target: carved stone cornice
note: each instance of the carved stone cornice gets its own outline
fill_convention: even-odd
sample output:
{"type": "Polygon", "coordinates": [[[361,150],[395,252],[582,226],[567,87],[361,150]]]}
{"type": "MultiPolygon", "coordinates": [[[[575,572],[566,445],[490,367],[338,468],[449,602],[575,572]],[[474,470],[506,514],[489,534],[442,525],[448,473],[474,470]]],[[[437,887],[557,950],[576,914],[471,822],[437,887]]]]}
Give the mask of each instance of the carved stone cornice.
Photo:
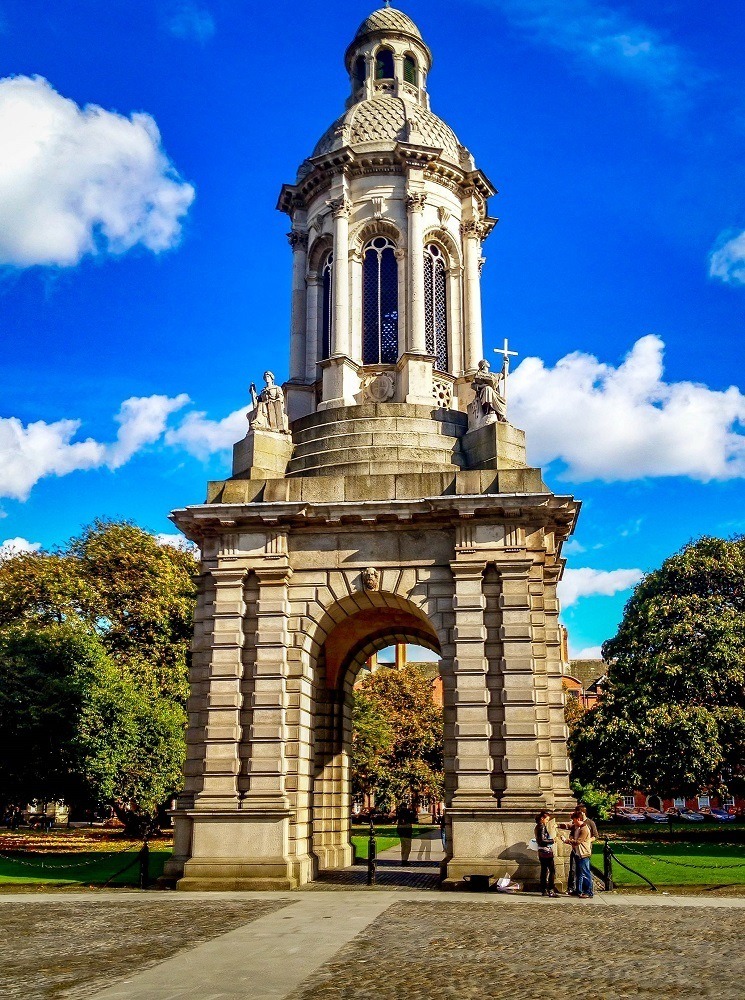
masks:
{"type": "Polygon", "coordinates": [[[289,243],[293,251],[307,251],[309,239],[308,233],[293,230],[286,234],[289,243]]]}
{"type": "Polygon", "coordinates": [[[470,219],[461,223],[460,230],[462,237],[475,239],[480,241],[484,239],[488,233],[487,227],[481,221],[474,219],[470,219]]]}
{"type": "Polygon", "coordinates": [[[408,214],[414,212],[420,213],[423,212],[424,206],[427,200],[427,195],[423,192],[407,192],[405,201],[408,214]]]}

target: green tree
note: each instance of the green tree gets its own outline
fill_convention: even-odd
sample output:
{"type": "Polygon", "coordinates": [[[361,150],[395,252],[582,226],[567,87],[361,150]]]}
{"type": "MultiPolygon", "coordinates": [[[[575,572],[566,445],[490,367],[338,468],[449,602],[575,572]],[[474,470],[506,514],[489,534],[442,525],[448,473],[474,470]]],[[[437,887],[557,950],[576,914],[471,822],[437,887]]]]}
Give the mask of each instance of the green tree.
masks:
{"type": "Polygon", "coordinates": [[[400,670],[382,668],[365,679],[355,693],[353,709],[352,773],[353,786],[357,791],[374,792],[378,802],[393,805],[409,801],[415,806],[424,797],[441,798],[443,793],[443,725],[442,708],[433,701],[432,681],[418,667],[410,666],[400,670]]]}
{"type": "Polygon", "coordinates": [[[599,708],[585,714],[575,727],[570,742],[575,777],[610,789],[633,788],[665,794],[693,794],[702,789],[737,791],[745,789],[745,536],[730,540],[706,537],[688,545],[641,581],[627,605],[617,636],[603,645],[603,657],[609,665],[609,677],[599,708]]]}
{"type": "Polygon", "coordinates": [[[137,808],[131,811],[150,818],[160,802],[179,785],[185,750],[183,735],[185,716],[182,706],[165,698],[153,698],[115,664],[96,635],[78,624],[66,622],[29,629],[19,624],[0,633],[0,781],[6,798],[19,801],[64,799],[88,806],[135,801],[137,808]]]}

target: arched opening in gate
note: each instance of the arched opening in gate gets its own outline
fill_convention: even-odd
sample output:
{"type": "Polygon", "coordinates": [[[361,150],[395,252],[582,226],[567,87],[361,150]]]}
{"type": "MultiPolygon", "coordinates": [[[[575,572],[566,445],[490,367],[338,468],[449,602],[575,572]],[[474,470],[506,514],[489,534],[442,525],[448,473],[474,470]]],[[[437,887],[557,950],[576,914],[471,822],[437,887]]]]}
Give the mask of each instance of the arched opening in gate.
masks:
{"type": "MultiPolygon", "coordinates": [[[[437,622],[429,619],[422,610],[411,602],[391,594],[369,595],[376,603],[364,609],[350,599],[351,606],[341,602],[333,608],[334,619],[318,657],[315,692],[315,723],[313,728],[312,766],[313,780],[311,802],[312,850],[319,871],[345,868],[353,863],[354,855],[351,841],[353,808],[352,767],[353,709],[355,698],[355,686],[364,675],[370,658],[391,646],[412,645],[428,650],[439,659],[443,644],[437,622]]],[[[438,660],[442,686],[438,686],[443,708],[443,729],[447,732],[450,710],[449,684],[442,661],[438,660]]],[[[448,742],[445,738],[444,768],[445,782],[449,786],[453,763],[447,751],[448,742]]],[[[385,806],[389,809],[401,804],[386,801],[385,806]]]]}

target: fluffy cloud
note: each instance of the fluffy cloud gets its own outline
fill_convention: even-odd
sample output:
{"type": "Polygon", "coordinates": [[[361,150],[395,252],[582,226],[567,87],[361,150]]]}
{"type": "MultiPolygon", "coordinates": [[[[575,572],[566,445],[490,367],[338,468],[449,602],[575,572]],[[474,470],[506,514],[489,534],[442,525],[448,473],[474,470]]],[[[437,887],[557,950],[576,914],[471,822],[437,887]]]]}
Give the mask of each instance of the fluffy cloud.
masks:
{"type": "Polygon", "coordinates": [[[577,352],[563,357],[551,369],[538,358],[525,358],[510,379],[510,420],[527,431],[531,460],[542,465],[559,459],[567,465],[563,477],[578,482],[600,479],[606,482],[658,476],[687,476],[704,482],[745,476],[745,396],[734,386],[720,392],[692,382],[664,382],[663,377],[663,341],[652,335],[641,338],[618,367],[602,363],[593,356],[577,352]]]}
{"type": "Polygon", "coordinates": [[[198,4],[189,0],[184,0],[171,5],[165,19],[165,26],[170,33],[181,39],[195,41],[204,44],[212,38],[215,32],[215,23],[210,11],[198,4]]]}
{"type": "Polygon", "coordinates": [[[600,659],[602,656],[602,647],[598,645],[576,650],[570,647],[570,658],[574,660],[581,660],[600,659]]]}
{"type": "Polygon", "coordinates": [[[166,434],[166,443],[170,445],[180,447],[197,458],[204,459],[213,453],[230,449],[234,443],[245,437],[248,428],[246,416],[248,407],[244,406],[221,420],[211,420],[202,412],[190,412],[177,428],[169,430],[166,434]]]}
{"type": "Polygon", "coordinates": [[[7,558],[25,553],[30,553],[38,551],[41,547],[41,543],[31,542],[22,537],[17,537],[6,540],[0,544],[0,561],[7,558]]]}
{"type": "Polygon", "coordinates": [[[65,419],[50,423],[39,421],[24,425],[17,417],[0,418],[0,496],[24,501],[36,483],[45,476],[63,476],[75,471],[106,467],[113,470],[122,466],[138,451],[162,437],[168,416],[183,407],[190,399],[183,393],[174,398],[164,396],[134,397],[125,401],[116,417],[119,428],[115,442],[103,443],[90,438],[80,441],[73,440],[81,425],[81,420],[65,419]]]}
{"type": "Polygon", "coordinates": [[[515,27],[540,43],[561,50],[579,61],[648,86],[658,96],[670,97],[688,89],[698,76],[682,49],[666,40],[652,28],[609,5],[591,0],[477,0],[481,5],[500,10],[515,27]]]}
{"type": "Polygon", "coordinates": [[[582,598],[592,596],[611,596],[635,586],[643,577],[642,571],[638,569],[597,570],[588,568],[564,569],[563,577],[558,586],[559,597],[563,608],[568,608],[582,598]]]}
{"type": "Polygon", "coordinates": [[[182,535],[173,533],[156,533],[155,538],[159,545],[166,546],[186,551],[197,552],[197,546],[182,535]]]}
{"type": "Polygon", "coordinates": [[[194,187],[183,182],[163,150],[159,130],[152,116],[136,112],[129,118],[90,104],[83,108],[62,96],[43,78],[20,76],[0,79],[0,255],[0,263],[21,268],[36,265],[72,266],[87,254],[122,253],[139,244],[156,253],[174,246],[180,237],[182,219],[194,198],[194,187]]]}
{"type": "Polygon", "coordinates": [[[724,234],[720,239],[719,246],[709,255],[709,275],[731,285],[745,285],[745,231],[735,235],[731,233],[724,234]]]}

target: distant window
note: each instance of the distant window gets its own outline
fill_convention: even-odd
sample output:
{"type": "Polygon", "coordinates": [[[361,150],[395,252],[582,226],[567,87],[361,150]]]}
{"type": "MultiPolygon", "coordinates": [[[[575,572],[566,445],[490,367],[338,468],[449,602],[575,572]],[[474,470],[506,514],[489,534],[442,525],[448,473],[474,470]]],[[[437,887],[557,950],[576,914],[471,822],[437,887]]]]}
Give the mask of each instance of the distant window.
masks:
{"type": "Polygon", "coordinates": [[[635,806],[635,795],[623,795],[623,803],[624,807],[633,809],[635,806]]]}
{"type": "Polygon", "coordinates": [[[686,799],[678,797],[673,799],[674,808],[679,809],[685,809],[686,805],[686,799]]]}
{"type": "Polygon", "coordinates": [[[321,322],[322,342],[322,359],[327,359],[330,355],[330,345],[332,321],[333,299],[332,291],[333,271],[333,253],[328,253],[322,265],[322,318],[321,322]]]}
{"type": "Polygon", "coordinates": [[[425,246],[424,255],[425,322],[427,352],[436,358],[434,366],[437,371],[448,371],[447,328],[447,281],[445,264],[441,250],[435,243],[425,246]]]}
{"type": "Polygon", "coordinates": [[[569,689],[567,692],[567,696],[576,700],[578,700],[580,695],[579,691],[573,689],[569,689]]]}
{"type": "Polygon", "coordinates": [[[403,70],[404,72],[404,81],[415,86],[417,85],[417,63],[413,56],[407,54],[404,58],[403,70]]]}
{"type": "Polygon", "coordinates": [[[725,797],[723,804],[725,809],[734,808],[735,804],[735,800],[733,796],[725,797]]]}
{"type": "Polygon", "coordinates": [[[698,798],[698,808],[710,808],[710,795],[699,795],[698,798]]]}
{"type": "Polygon", "coordinates": [[[394,56],[392,50],[386,48],[382,48],[378,50],[376,57],[376,79],[393,79],[394,75],[394,56]]]}
{"type": "Polygon", "coordinates": [[[358,56],[354,64],[354,69],[353,76],[355,89],[357,89],[363,85],[365,81],[367,68],[366,64],[366,60],[364,56],[358,56]]]}
{"type": "Polygon", "coordinates": [[[395,364],[398,359],[398,268],[394,245],[385,237],[374,237],[365,248],[363,258],[363,364],[395,364]]]}

